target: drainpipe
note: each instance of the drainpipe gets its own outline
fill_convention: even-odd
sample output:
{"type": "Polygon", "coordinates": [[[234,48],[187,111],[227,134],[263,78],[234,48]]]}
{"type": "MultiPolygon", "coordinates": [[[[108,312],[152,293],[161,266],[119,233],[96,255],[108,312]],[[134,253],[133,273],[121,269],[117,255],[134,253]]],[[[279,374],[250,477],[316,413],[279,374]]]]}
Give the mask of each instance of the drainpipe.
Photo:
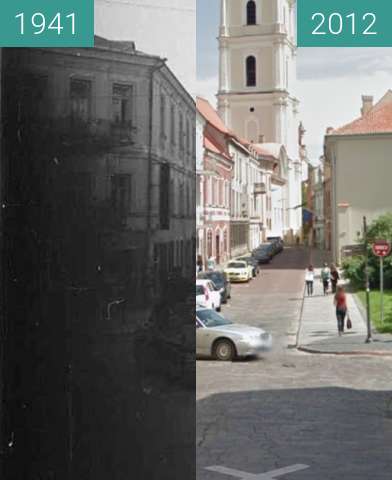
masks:
{"type": "MultiPolygon", "coordinates": [[[[148,171],[147,194],[147,225],[146,232],[147,236],[146,243],[147,276],[146,281],[153,270],[153,263],[151,253],[152,237],[152,200],[153,178],[153,161],[152,157],[153,141],[153,127],[154,105],[154,80],[155,72],[163,68],[166,64],[167,59],[159,59],[158,63],[151,68],[150,73],[149,100],[149,105],[148,150],[148,171]]],[[[146,294],[150,297],[151,290],[146,294]]],[[[150,284],[148,289],[151,289],[150,284]]]]}

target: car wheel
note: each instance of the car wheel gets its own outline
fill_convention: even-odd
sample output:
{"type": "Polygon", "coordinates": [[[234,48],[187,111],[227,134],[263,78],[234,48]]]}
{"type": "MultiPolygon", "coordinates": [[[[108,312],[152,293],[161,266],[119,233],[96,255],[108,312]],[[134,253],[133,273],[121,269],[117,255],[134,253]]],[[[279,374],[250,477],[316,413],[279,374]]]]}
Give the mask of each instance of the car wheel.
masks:
{"type": "Polygon", "coordinates": [[[216,308],[216,311],[219,312],[221,311],[221,306],[220,306],[216,308]]]}
{"type": "Polygon", "coordinates": [[[217,341],[214,346],[214,357],[216,360],[223,361],[231,361],[234,359],[236,352],[235,353],[235,348],[232,342],[228,340],[224,339],[217,341]]]}

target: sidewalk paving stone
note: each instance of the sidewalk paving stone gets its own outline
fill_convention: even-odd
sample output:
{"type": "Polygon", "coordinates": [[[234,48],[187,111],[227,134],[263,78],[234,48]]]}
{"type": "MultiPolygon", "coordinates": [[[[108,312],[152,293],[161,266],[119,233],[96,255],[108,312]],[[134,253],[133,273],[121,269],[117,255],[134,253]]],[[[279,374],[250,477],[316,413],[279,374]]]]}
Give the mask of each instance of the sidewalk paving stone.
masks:
{"type": "Polygon", "coordinates": [[[337,323],[332,294],[324,295],[320,275],[321,269],[317,268],[315,274],[314,295],[310,297],[305,296],[303,305],[297,342],[297,349],[311,353],[342,354],[385,355],[392,356],[392,335],[372,333],[373,343],[365,343],[367,336],[367,328],[363,308],[353,294],[347,292],[348,310],[353,326],[351,330],[346,330],[342,337],[338,336],[337,323]]]}

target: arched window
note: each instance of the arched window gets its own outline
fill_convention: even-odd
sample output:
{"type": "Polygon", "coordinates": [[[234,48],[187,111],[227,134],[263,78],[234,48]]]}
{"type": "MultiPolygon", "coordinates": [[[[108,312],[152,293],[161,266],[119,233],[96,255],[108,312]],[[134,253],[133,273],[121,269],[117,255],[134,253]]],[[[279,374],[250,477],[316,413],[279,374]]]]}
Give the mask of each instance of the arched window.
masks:
{"type": "Polygon", "coordinates": [[[246,60],[246,85],[249,87],[256,86],[256,58],[253,56],[249,56],[246,60]]]}
{"type": "Polygon", "coordinates": [[[254,0],[251,0],[247,2],[247,25],[256,25],[256,4],[254,0]]]}

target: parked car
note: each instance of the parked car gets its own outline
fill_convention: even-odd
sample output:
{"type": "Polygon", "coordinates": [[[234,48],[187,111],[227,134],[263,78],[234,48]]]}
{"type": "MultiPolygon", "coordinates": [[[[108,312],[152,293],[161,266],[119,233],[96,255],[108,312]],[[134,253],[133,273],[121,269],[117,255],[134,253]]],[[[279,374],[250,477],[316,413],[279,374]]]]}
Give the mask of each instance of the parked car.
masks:
{"type": "Polygon", "coordinates": [[[258,275],[259,271],[259,264],[257,260],[253,257],[250,255],[248,256],[239,257],[235,260],[247,262],[246,263],[252,268],[252,276],[255,277],[258,275]]]}
{"type": "MultiPolygon", "coordinates": [[[[200,286],[203,287],[204,293],[204,299],[202,305],[215,310],[220,311],[221,309],[221,294],[218,287],[210,280],[206,279],[196,279],[196,287],[200,286]]],[[[198,299],[196,296],[196,304],[198,304],[198,299]]]]}
{"type": "Polygon", "coordinates": [[[231,285],[225,272],[219,271],[209,271],[205,272],[201,272],[197,275],[199,279],[207,279],[212,280],[215,285],[220,289],[222,303],[226,303],[231,297],[231,285]]]}
{"type": "Polygon", "coordinates": [[[275,244],[277,252],[277,253],[281,253],[284,249],[284,243],[282,238],[278,236],[274,236],[270,237],[267,237],[267,240],[272,243],[275,244]]]}
{"type": "Polygon", "coordinates": [[[261,245],[254,250],[252,251],[252,255],[260,264],[264,264],[269,263],[274,256],[275,254],[275,250],[272,243],[267,243],[261,245]]]}
{"type": "Polygon", "coordinates": [[[207,307],[209,304],[208,300],[207,302],[208,295],[206,295],[207,292],[205,288],[201,285],[196,285],[196,306],[202,306],[207,307]]]}
{"type": "Polygon", "coordinates": [[[235,260],[228,263],[227,267],[224,271],[228,277],[231,282],[247,282],[253,278],[252,267],[248,265],[248,263],[244,261],[239,261],[235,260]]]}
{"type": "Polygon", "coordinates": [[[262,329],[241,324],[233,323],[211,309],[201,307],[196,309],[196,355],[201,356],[211,357],[221,361],[230,361],[236,358],[241,358],[258,355],[262,352],[270,349],[272,345],[272,339],[271,335],[262,329]]]}

